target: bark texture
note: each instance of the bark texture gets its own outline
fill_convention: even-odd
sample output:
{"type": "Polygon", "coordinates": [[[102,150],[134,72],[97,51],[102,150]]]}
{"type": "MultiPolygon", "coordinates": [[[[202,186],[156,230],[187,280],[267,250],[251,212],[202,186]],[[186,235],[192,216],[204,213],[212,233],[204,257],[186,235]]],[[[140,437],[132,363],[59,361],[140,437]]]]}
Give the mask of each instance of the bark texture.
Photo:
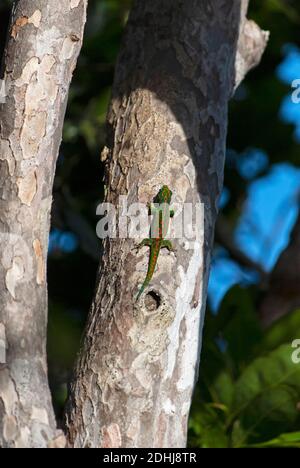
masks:
{"type": "Polygon", "coordinates": [[[86,11],[86,0],[20,0],[14,4],[5,53],[2,74],[6,89],[6,102],[0,106],[0,291],[0,447],[50,447],[63,445],[64,441],[57,431],[47,379],[46,340],[47,310],[46,263],[53,178],[60,142],[69,85],[81,45],[86,11]]]}
{"type": "Polygon", "coordinates": [[[162,185],[167,184],[173,192],[175,202],[204,203],[203,217],[197,227],[200,241],[192,245],[183,237],[176,245],[176,254],[161,254],[151,286],[138,305],[133,300],[146,271],[148,258],[147,249],[136,255],[133,240],[106,240],[94,299],[89,316],[81,352],[76,368],[66,415],[66,422],[70,444],[76,447],[184,447],[186,443],[187,423],[200,351],[210,259],[218,199],[222,189],[228,101],[235,88],[250,68],[258,63],[267,41],[267,34],[246,19],[247,2],[235,0],[188,0],[140,0],[135,2],[129,21],[117,68],[110,111],[108,117],[109,136],[107,145],[102,154],[107,164],[107,201],[117,204],[119,194],[128,196],[128,203],[150,201],[162,185]]]}

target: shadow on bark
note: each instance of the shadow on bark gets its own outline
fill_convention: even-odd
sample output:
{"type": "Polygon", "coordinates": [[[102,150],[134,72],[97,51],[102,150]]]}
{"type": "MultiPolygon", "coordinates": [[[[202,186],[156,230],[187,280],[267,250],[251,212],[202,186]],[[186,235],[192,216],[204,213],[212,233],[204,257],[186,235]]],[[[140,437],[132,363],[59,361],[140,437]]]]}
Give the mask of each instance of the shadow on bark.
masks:
{"type": "MultiPolygon", "coordinates": [[[[173,124],[183,129],[184,138],[175,132],[170,145],[178,163],[177,173],[166,172],[167,177],[176,181],[183,175],[187,157],[193,168],[196,182],[191,182],[185,202],[197,203],[198,196],[205,205],[203,253],[199,255],[198,280],[194,277],[195,287],[191,305],[186,301],[190,312],[202,315],[192,333],[197,336],[198,358],[200,353],[208,274],[219,195],[222,189],[227,125],[227,109],[236,81],[236,60],[240,28],[244,23],[247,1],[154,0],[155,1],[135,1],[128,23],[116,70],[110,111],[108,115],[107,142],[108,151],[107,170],[108,202],[116,202],[118,196],[126,194],[129,186],[131,201],[138,201],[138,187],[155,179],[156,173],[140,173],[138,167],[145,159],[151,171],[158,166],[163,171],[171,166],[166,161],[166,148],[163,130],[159,131],[158,154],[145,148],[148,142],[139,135],[139,129],[154,117],[155,109],[166,116],[168,129],[173,124]],[[147,106],[147,95],[155,98],[155,107],[147,106]],[[135,145],[138,139],[142,140],[141,150],[137,152],[135,145]],[[142,115],[143,123],[138,121],[142,115]]],[[[186,437],[187,413],[182,416],[181,406],[189,404],[197,363],[195,359],[184,398],[176,386],[180,377],[178,357],[188,345],[185,323],[178,325],[178,330],[184,337],[175,351],[177,366],[166,384],[164,380],[164,357],[158,362],[145,360],[152,378],[148,395],[134,374],[128,375],[139,353],[130,342],[129,331],[136,320],[133,312],[132,292],[128,286],[135,270],[136,260],[125,241],[118,244],[108,241],[100,268],[95,296],[88,320],[82,349],[75,372],[66,414],[70,442],[76,446],[127,447],[184,446],[186,437]],[[174,413],[166,413],[161,400],[168,395],[175,406],[174,413]],[[141,392],[140,398],[128,390],[129,383],[141,392]],[[152,403],[152,409],[144,410],[143,397],[152,403]],[[86,422],[88,416],[89,428],[86,422]]],[[[191,255],[187,254],[179,260],[183,269],[188,267],[191,255]]],[[[155,140],[155,133],[149,132],[149,142],[155,140]]],[[[166,353],[167,345],[162,352],[163,357],[166,353]]]]}

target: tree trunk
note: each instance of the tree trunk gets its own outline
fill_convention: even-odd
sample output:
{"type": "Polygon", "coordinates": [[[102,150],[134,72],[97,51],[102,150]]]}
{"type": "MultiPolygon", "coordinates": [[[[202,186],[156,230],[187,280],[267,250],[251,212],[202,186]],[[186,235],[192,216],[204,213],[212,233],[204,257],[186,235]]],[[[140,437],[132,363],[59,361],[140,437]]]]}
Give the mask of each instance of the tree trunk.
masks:
{"type": "Polygon", "coordinates": [[[19,0],[14,6],[4,55],[2,75],[5,82],[6,96],[5,103],[0,105],[0,240],[1,244],[0,267],[0,447],[43,447],[59,445],[63,442],[58,436],[47,379],[46,343],[47,307],[46,262],[53,180],[61,136],[69,85],[81,45],[86,11],[86,0],[47,0],[19,0]]]}
{"type": "Polygon", "coordinates": [[[267,35],[252,22],[245,20],[248,1],[210,0],[203,2],[196,0],[138,0],[133,6],[117,67],[111,105],[108,117],[109,135],[107,147],[102,153],[107,165],[107,201],[117,205],[119,195],[127,195],[128,207],[133,202],[149,203],[162,185],[169,185],[176,203],[204,204],[203,216],[197,226],[198,242],[191,244],[184,238],[177,242],[175,255],[161,253],[151,286],[136,304],[134,297],[146,271],[148,258],[147,252],[138,255],[133,251],[134,241],[128,239],[106,240],[94,299],[90,312],[80,356],[77,363],[66,415],[66,421],[70,444],[77,447],[184,447],[186,443],[187,423],[200,351],[211,252],[218,200],[222,189],[228,101],[235,87],[251,67],[258,63],[267,41],[267,35]]]}

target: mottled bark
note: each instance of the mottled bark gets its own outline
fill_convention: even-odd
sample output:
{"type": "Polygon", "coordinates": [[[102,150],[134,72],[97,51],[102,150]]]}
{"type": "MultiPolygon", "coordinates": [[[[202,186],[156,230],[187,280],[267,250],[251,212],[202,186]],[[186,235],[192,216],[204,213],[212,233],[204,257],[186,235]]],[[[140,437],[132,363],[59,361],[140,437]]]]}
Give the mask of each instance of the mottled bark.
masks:
{"type": "Polygon", "coordinates": [[[53,179],[60,141],[69,85],[81,45],[86,11],[86,0],[18,0],[13,9],[4,58],[3,77],[6,89],[6,102],[0,106],[0,333],[0,447],[50,447],[63,444],[63,439],[57,432],[47,378],[46,348],[47,298],[46,275],[46,261],[53,179]]]}
{"type": "Polygon", "coordinates": [[[146,249],[136,255],[133,240],[107,240],[94,299],[89,316],[82,348],[76,368],[66,415],[70,444],[76,447],[183,447],[186,442],[187,422],[200,351],[209,267],[218,199],[222,189],[228,101],[234,89],[251,67],[258,63],[268,38],[253,22],[246,21],[247,2],[235,0],[188,0],[139,0],[134,3],[117,67],[110,112],[108,116],[109,134],[108,144],[102,154],[107,164],[108,202],[117,203],[119,194],[127,195],[129,203],[150,201],[164,183],[173,190],[175,202],[204,203],[204,215],[197,228],[200,240],[189,250],[187,238],[176,243],[176,254],[161,254],[151,287],[138,304],[134,303],[134,295],[145,274],[148,258],[146,249]]]}

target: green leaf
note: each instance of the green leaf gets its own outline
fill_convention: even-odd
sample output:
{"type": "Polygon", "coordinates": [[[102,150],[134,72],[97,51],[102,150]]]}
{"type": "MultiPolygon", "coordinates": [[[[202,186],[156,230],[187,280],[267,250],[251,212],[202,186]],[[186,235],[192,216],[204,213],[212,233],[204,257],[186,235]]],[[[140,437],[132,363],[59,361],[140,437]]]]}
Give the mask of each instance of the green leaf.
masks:
{"type": "Polygon", "coordinates": [[[296,9],[289,5],[286,1],[280,0],[267,0],[268,8],[269,8],[271,12],[272,10],[282,14],[286,15],[289,20],[293,22],[299,22],[299,15],[296,9]]]}
{"type": "Polygon", "coordinates": [[[261,326],[258,320],[250,291],[238,286],[234,286],[226,295],[223,301],[219,312],[215,320],[214,329],[216,335],[225,341],[227,355],[234,364],[237,372],[252,360],[254,347],[259,343],[263,335],[261,326]]]}
{"type": "Polygon", "coordinates": [[[291,433],[283,434],[273,439],[266,442],[251,445],[250,447],[253,448],[300,448],[300,432],[295,432],[291,433]]]}
{"type": "Polygon", "coordinates": [[[285,343],[289,344],[293,342],[296,337],[300,337],[300,308],[292,313],[290,313],[278,320],[267,330],[261,342],[258,347],[257,352],[260,354],[265,351],[269,351],[273,350],[281,345],[285,343]]]}
{"type": "MultiPolygon", "coordinates": [[[[200,375],[200,379],[202,383],[201,387],[201,391],[202,397],[206,393],[210,400],[214,402],[220,402],[220,397],[216,388],[215,388],[217,379],[220,374],[227,369],[226,356],[221,351],[214,341],[205,339],[203,344],[201,358],[200,375]]],[[[223,398],[221,401],[223,402],[223,398]]]]}
{"type": "Polygon", "coordinates": [[[236,446],[242,446],[249,440],[254,442],[257,440],[268,439],[287,429],[296,422],[299,417],[299,412],[297,408],[300,397],[300,366],[293,363],[291,358],[292,352],[291,346],[284,345],[274,351],[265,357],[254,360],[241,375],[236,384],[234,398],[231,410],[232,413],[229,419],[229,426],[239,419],[245,434],[241,440],[235,441],[236,446]]]}
{"type": "Polygon", "coordinates": [[[225,432],[224,417],[220,414],[222,410],[214,408],[210,405],[206,404],[198,404],[195,412],[192,411],[189,423],[189,434],[190,446],[205,448],[228,448],[228,437],[225,432]]]}
{"type": "Polygon", "coordinates": [[[224,369],[216,376],[214,383],[214,393],[215,397],[214,402],[226,405],[227,407],[231,407],[233,402],[234,394],[234,383],[233,379],[228,370],[224,369]]]}
{"type": "Polygon", "coordinates": [[[215,338],[220,335],[232,320],[235,315],[239,314],[241,310],[252,308],[252,304],[247,291],[239,286],[234,286],[227,292],[223,299],[218,312],[213,318],[206,331],[211,337],[215,338]]]}

